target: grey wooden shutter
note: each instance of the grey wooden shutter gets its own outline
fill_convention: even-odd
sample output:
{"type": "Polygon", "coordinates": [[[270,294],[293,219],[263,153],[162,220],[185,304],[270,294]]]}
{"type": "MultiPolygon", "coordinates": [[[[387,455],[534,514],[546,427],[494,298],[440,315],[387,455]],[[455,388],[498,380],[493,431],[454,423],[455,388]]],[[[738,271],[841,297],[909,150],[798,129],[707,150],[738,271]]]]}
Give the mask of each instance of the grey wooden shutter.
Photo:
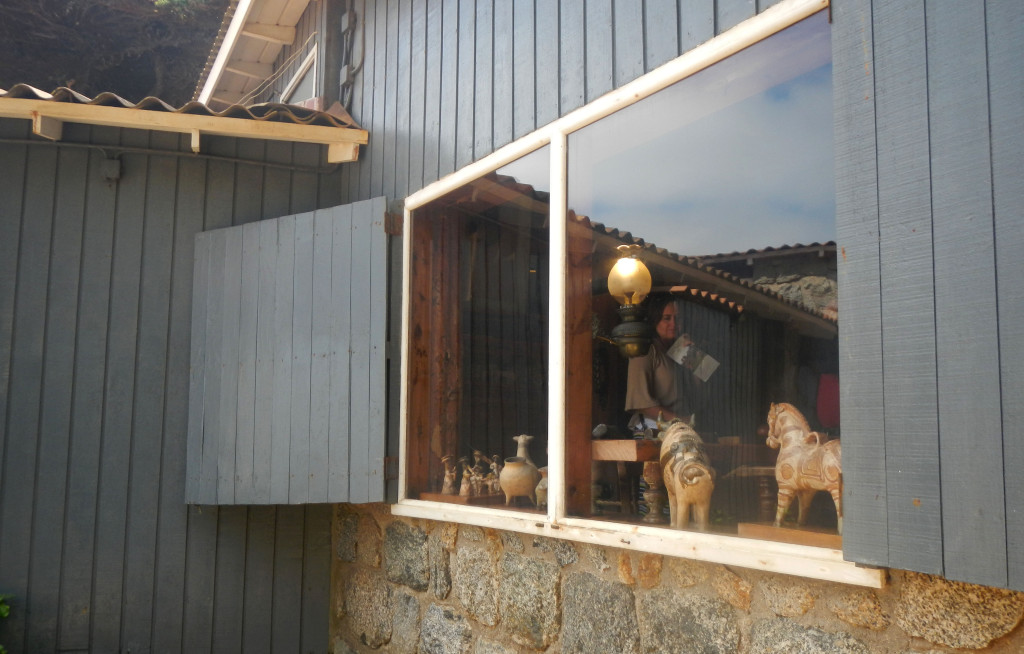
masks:
{"type": "Polygon", "coordinates": [[[385,357],[387,286],[387,237],[384,230],[385,200],[378,199],[197,234],[196,238],[187,463],[186,502],[200,504],[285,504],[383,501],[383,465],[385,442],[385,357]]]}

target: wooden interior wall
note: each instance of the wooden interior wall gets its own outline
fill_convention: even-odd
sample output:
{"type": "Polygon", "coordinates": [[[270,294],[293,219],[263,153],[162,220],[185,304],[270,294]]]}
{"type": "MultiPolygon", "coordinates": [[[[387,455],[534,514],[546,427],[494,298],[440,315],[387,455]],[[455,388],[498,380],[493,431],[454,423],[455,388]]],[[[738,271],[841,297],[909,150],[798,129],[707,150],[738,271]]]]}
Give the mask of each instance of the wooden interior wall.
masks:
{"type": "MultiPolygon", "coordinates": [[[[199,231],[340,204],[336,188],[311,169],[276,168],[192,156],[187,138],[141,131],[64,125],[65,139],[115,147],[177,149],[184,157],[123,153],[120,181],[103,179],[103,150],[5,141],[29,139],[28,121],[3,120],[0,129],[0,379],[0,593],[13,594],[11,616],[3,621],[3,644],[11,651],[327,651],[331,511],[327,505],[242,507],[186,506],[184,496],[194,236],[199,231]]],[[[318,147],[211,139],[209,153],[315,167],[322,156],[318,147]]]]}
{"type": "Polygon", "coordinates": [[[1024,590],[1024,519],[1019,508],[1024,500],[1024,444],[1018,436],[1024,405],[1021,368],[1024,340],[1020,250],[1024,228],[1019,170],[1024,161],[1024,137],[1019,130],[1024,83],[1014,57],[1024,43],[1024,22],[1019,6],[1006,2],[940,5],[857,0],[833,2],[833,63],[835,80],[838,240],[844,250],[839,269],[845,499],[844,554],[857,561],[945,575],[953,579],[1024,590]]]}

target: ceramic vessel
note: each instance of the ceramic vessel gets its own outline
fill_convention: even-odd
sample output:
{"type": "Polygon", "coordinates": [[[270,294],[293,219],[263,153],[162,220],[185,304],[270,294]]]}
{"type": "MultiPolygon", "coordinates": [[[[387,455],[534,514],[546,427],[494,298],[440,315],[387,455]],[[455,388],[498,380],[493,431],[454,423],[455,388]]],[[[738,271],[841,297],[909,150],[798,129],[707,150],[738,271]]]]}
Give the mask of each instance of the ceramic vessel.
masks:
{"type": "Polygon", "coordinates": [[[547,490],[548,486],[547,477],[547,466],[537,469],[541,476],[541,478],[535,489],[536,497],[538,508],[546,508],[547,504],[547,490]]]}
{"type": "Polygon", "coordinates": [[[537,504],[535,489],[541,479],[541,475],[536,466],[524,458],[519,456],[506,458],[500,477],[500,485],[506,497],[506,506],[511,503],[512,498],[522,496],[529,498],[533,504],[537,504]]]}

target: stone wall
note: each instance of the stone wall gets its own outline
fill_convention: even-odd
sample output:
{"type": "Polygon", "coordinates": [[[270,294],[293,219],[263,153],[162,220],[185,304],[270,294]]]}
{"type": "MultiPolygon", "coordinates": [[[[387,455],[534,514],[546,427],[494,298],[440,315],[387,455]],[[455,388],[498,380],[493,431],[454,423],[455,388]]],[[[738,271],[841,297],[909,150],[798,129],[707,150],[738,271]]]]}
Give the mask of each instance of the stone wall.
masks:
{"type": "Polygon", "coordinates": [[[340,505],[334,510],[331,637],[335,654],[370,651],[431,654],[504,654],[542,651],[591,654],[692,653],[936,653],[971,650],[1007,654],[1024,652],[1024,593],[959,583],[916,573],[893,571],[887,589],[874,590],[674,558],[461,525],[393,517],[386,505],[340,505]]]}

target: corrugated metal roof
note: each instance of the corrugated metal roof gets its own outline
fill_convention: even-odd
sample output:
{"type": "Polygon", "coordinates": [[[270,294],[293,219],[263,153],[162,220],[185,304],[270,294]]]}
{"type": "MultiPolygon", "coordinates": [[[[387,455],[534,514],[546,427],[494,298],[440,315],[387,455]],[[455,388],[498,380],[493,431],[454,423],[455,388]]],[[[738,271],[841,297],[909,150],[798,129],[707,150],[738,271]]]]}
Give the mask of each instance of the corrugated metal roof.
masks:
{"type": "Polygon", "coordinates": [[[66,87],[60,87],[50,94],[27,84],[18,84],[7,90],[0,89],[0,99],[30,99],[64,103],[132,109],[146,111],[275,122],[343,128],[359,128],[348,115],[339,116],[329,112],[313,110],[298,106],[278,103],[266,103],[248,106],[232,105],[221,111],[216,111],[204,104],[192,101],[177,109],[157,97],[146,97],[138,103],[133,103],[113,93],[105,92],[91,98],[66,87]]]}
{"type": "Polygon", "coordinates": [[[797,254],[813,252],[822,252],[835,251],[836,247],[835,241],[828,241],[823,243],[815,242],[807,244],[796,243],[791,245],[787,244],[775,247],[771,246],[759,249],[749,249],[745,251],[737,251],[707,255],[702,255],[695,258],[705,261],[726,261],[741,260],[753,258],[762,258],[766,256],[797,254]]]}
{"type": "Polygon", "coordinates": [[[199,102],[190,102],[178,109],[157,98],[148,97],[136,104],[112,93],[101,93],[94,99],[64,87],[48,94],[29,85],[19,84],[6,91],[0,89],[0,117],[31,120],[33,134],[55,141],[62,140],[64,123],[100,125],[125,128],[190,134],[193,152],[200,153],[205,136],[215,136],[326,145],[326,163],[340,163],[358,160],[359,146],[368,143],[368,132],[357,127],[339,103],[336,111],[320,111],[288,104],[266,103],[250,106],[232,105],[221,111],[216,111],[199,102]]]}

